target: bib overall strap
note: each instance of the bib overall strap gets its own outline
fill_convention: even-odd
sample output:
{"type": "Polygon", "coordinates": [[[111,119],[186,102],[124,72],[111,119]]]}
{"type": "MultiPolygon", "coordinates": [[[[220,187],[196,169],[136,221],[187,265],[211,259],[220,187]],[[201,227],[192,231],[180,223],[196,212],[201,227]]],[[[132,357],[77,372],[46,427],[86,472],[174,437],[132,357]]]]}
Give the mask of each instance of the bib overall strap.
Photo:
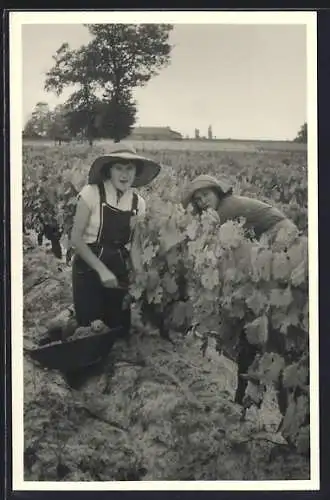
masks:
{"type": "Polygon", "coordinates": [[[99,243],[101,235],[102,230],[103,212],[103,204],[107,203],[106,202],[106,197],[105,188],[103,182],[102,182],[98,184],[98,188],[100,197],[100,224],[97,237],[97,243],[99,243]]]}
{"type": "Polygon", "coordinates": [[[99,184],[98,183],[98,187],[100,196],[100,205],[102,206],[103,203],[106,203],[106,197],[105,188],[103,182],[99,184]]]}
{"type": "Polygon", "coordinates": [[[131,209],[132,215],[137,215],[138,211],[138,197],[136,193],[134,192],[133,191],[132,203],[132,207],[131,209]]]}

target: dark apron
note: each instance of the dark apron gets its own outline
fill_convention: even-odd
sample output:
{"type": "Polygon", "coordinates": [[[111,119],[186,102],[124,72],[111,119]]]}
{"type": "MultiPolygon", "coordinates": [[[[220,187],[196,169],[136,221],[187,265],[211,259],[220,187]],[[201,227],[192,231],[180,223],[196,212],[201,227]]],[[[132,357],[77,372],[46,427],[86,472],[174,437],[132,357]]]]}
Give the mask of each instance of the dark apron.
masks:
{"type": "Polygon", "coordinates": [[[122,325],[129,327],[130,323],[130,308],[123,309],[123,300],[127,293],[129,284],[129,253],[125,246],[131,240],[131,216],[137,214],[138,196],[133,192],[132,208],[128,211],[122,211],[106,203],[106,196],[103,182],[98,186],[100,194],[100,226],[97,239],[94,243],[88,245],[93,252],[117,277],[119,288],[105,288],[102,284],[97,273],[82,259],[76,254],[73,263],[73,297],[77,321],[81,325],[86,326],[96,319],[101,319],[110,327],[122,325]]]}

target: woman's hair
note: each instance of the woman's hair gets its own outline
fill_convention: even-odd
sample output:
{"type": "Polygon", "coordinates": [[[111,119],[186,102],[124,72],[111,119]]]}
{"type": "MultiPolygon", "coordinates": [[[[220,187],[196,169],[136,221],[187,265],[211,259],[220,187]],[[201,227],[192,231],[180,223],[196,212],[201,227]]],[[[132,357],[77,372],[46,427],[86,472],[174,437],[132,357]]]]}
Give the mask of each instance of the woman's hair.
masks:
{"type": "MultiPolygon", "coordinates": [[[[105,164],[104,164],[101,170],[100,174],[101,178],[100,181],[102,182],[111,178],[111,167],[115,164],[113,163],[115,162],[111,161],[105,164]]],[[[121,160],[120,162],[122,163],[135,165],[136,169],[136,175],[138,174],[141,168],[140,164],[135,161],[134,162],[121,160]]]]}

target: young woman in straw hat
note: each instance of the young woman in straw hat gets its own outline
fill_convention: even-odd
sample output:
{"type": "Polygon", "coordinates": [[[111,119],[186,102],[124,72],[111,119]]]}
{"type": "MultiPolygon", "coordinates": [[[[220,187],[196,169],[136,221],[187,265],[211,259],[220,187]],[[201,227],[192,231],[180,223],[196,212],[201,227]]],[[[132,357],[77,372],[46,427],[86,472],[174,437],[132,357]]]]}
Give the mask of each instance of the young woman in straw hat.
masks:
{"type": "Polygon", "coordinates": [[[248,197],[233,194],[233,189],[227,182],[220,180],[208,175],[200,175],[193,180],[190,184],[182,199],[182,203],[185,208],[191,204],[195,213],[201,213],[202,211],[210,208],[216,211],[222,224],[228,220],[237,220],[240,218],[245,218],[245,228],[253,232],[256,238],[266,235],[269,239],[270,243],[274,245],[279,249],[281,245],[281,239],[279,238],[280,230],[284,230],[286,234],[284,245],[290,244],[297,236],[298,230],[295,224],[289,219],[278,209],[264,202],[248,197]]]}
{"type": "MultiPolygon", "coordinates": [[[[208,209],[213,209],[216,217],[223,223],[229,220],[245,219],[245,229],[253,231],[255,237],[259,238],[264,234],[274,249],[279,250],[292,244],[298,236],[299,232],[295,224],[276,208],[266,203],[248,197],[235,195],[231,186],[225,182],[208,175],[200,175],[192,181],[182,199],[182,203],[185,208],[191,204],[194,213],[199,214],[208,209]],[[281,230],[285,232],[285,238],[280,237],[281,230]]],[[[258,348],[248,343],[244,330],[240,336],[238,349],[238,385],[235,400],[238,404],[242,404],[247,383],[240,375],[246,372],[258,352],[258,348]]]]}
{"type": "Polygon", "coordinates": [[[132,217],[145,214],[145,200],[132,189],[149,184],[160,172],[160,165],[147,158],[137,155],[135,151],[130,149],[119,149],[96,159],[90,168],[88,183],[79,193],[77,207],[71,237],[71,243],[75,251],[72,269],[73,299],[77,323],[81,326],[89,326],[99,320],[109,327],[126,326],[129,331],[130,321],[130,310],[125,304],[128,287],[128,270],[129,252],[127,248],[132,236],[132,217]]]}

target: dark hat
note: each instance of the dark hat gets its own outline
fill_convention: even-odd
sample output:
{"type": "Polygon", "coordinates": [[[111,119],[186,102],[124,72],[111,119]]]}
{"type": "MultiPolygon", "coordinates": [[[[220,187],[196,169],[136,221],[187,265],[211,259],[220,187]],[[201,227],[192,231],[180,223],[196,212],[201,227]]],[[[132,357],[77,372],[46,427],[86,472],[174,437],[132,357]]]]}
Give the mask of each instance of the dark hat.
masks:
{"type": "Polygon", "coordinates": [[[89,172],[88,181],[91,184],[97,184],[103,179],[102,170],[105,165],[110,165],[118,161],[123,160],[131,162],[135,164],[137,168],[136,176],[134,181],[132,187],[140,187],[149,184],[159,173],[161,169],[161,165],[150,159],[139,155],[136,152],[133,148],[121,149],[113,150],[107,154],[96,158],[91,167],[89,172]]]}

